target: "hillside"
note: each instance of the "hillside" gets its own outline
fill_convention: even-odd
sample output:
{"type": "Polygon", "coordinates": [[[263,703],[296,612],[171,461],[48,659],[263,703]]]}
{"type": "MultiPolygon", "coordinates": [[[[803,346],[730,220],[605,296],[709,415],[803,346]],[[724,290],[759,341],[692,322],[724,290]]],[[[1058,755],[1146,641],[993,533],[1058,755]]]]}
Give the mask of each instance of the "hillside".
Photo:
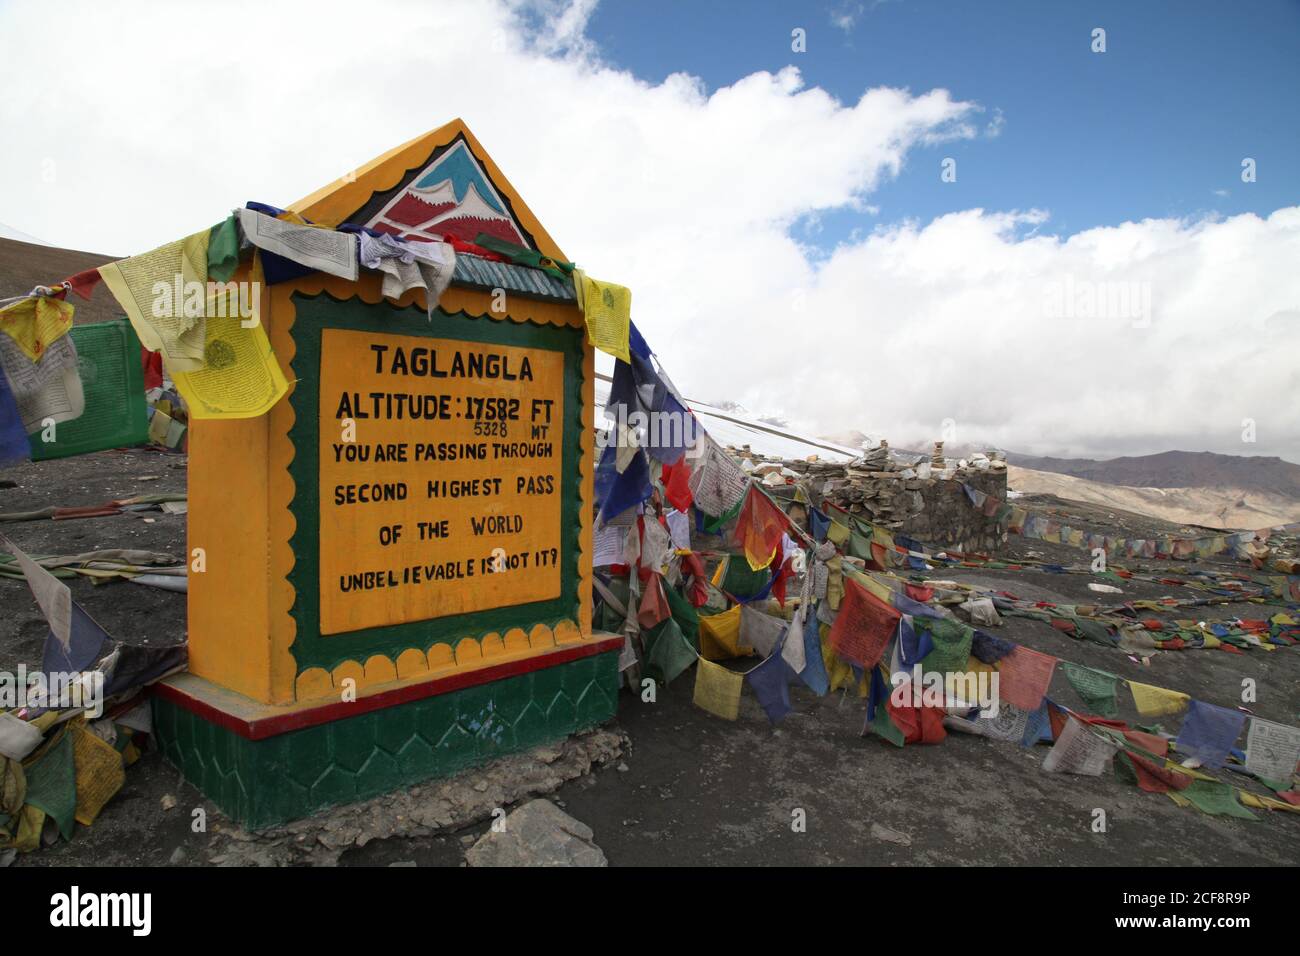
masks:
{"type": "Polygon", "coordinates": [[[1038,457],[1007,452],[1008,464],[1035,471],[1055,473],[1107,484],[1153,489],[1217,489],[1278,495],[1300,501],[1300,466],[1276,457],[1226,455],[1207,452],[1168,451],[1159,454],[1103,460],[1038,457]]]}
{"type": "Polygon", "coordinates": [[[1065,499],[1134,512],[1182,525],[1198,525],[1211,528],[1248,530],[1300,520],[1300,499],[1270,492],[1239,488],[1191,487],[1140,487],[1105,483],[1067,475],[1029,469],[1012,465],[1008,469],[1008,488],[1027,494],[1050,494],[1065,499]]]}

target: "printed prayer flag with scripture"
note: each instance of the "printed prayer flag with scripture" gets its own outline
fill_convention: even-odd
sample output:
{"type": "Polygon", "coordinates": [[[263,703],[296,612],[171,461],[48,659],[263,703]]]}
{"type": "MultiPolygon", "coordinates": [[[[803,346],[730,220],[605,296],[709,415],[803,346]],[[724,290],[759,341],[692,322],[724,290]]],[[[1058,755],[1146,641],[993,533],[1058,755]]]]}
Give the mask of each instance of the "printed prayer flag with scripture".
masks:
{"type": "Polygon", "coordinates": [[[581,270],[574,270],[574,279],[579,305],[582,310],[590,344],[624,362],[630,362],[630,316],[631,290],[625,287],[593,279],[581,270]]]}
{"type": "Polygon", "coordinates": [[[1057,659],[1051,655],[1043,654],[1023,646],[1019,646],[999,661],[999,691],[1001,699],[1023,710],[1033,711],[1039,707],[1050,686],[1057,659]]]}
{"type": "Polygon", "coordinates": [[[1189,695],[1129,680],[1127,682],[1136,708],[1141,716],[1146,717],[1164,716],[1179,713],[1186,708],[1190,700],[1189,695]]]}
{"type": "Polygon", "coordinates": [[[741,694],[745,675],[735,673],[702,657],[698,662],[693,701],[695,705],[726,720],[737,720],[741,694]]]}
{"type": "Polygon", "coordinates": [[[845,590],[830,636],[830,645],[839,656],[864,668],[874,667],[880,660],[888,642],[895,632],[902,615],[898,611],[870,593],[856,581],[851,579],[844,582],[845,590]]]}
{"type": "Polygon", "coordinates": [[[1119,678],[1110,673],[1067,662],[1061,662],[1062,669],[1071,685],[1083,700],[1089,714],[1105,717],[1115,717],[1118,713],[1116,693],[1119,678]]]}

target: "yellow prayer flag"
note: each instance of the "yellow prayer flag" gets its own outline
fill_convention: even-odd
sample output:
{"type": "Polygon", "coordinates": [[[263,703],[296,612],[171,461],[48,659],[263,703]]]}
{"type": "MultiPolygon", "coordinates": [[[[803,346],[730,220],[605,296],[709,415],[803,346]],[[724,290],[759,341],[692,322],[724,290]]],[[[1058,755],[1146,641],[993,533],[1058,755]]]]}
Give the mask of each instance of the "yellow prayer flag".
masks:
{"type": "Polygon", "coordinates": [[[1145,717],[1168,715],[1178,713],[1187,707],[1191,697],[1186,694],[1129,680],[1128,685],[1139,713],[1145,717]]]}
{"type": "Polygon", "coordinates": [[[826,599],[831,610],[838,610],[844,591],[841,556],[837,555],[825,562],[828,571],[826,599]]]}
{"type": "Polygon", "coordinates": [[[726,720],[737,720],[740,701],[744,678],[742,674],[733,672],[722,666],[701,658],[697,664],[697,672],[693,700],[695,705],[726,720]]]}
{"type": "Polygon", "coordinates": [[[116,749],[89,729],[82,719],[72,726],[76,790],[75,820],[85,826],[92,824],[105,804],[118,792],[125,780],[123,761],[116,749]]]}
{"type": "Polygon", "coordinates": [[[630,319],[631,291],[627,287],[592,279],[583,270],[574,269],[575,287],[580,307],[583,312],[589,344],[625,362],[630,362],[630,319]]]}
{"type": "Polygon", "coordinates": [[[99,271],[106,285],[126,314],[144,347],[152,351],[160,351],[169,374],[196,371],[204,367],[205,332],[204,321],[207,310],[207,256],[210,230],[204,230],[145,253],[100,267],[99,271]]]}
{"type": "MultiPolygon", "coordinates": [[[[827,672],[830,692],[836,692],[841,686],[851,688],[855,686],[855,679],[852,667],[835,653],[829,641],[829,625],[822,623],[819,630],[823,664],[827,672]]],[[[870,671],[864,671],[862,678],[857,683],[857,694],[860,698],[868,695],[869,691],[870,671]]]]}
{"type": "Polygon", "coordinates": [[[725,575],[730,557],[729,555],[723,558],[715,569],[711,582],[714,587],[720,587],[725,575]]]}
{"type": "Polygon", "coordinates": [[[703,657],[713,661],[753,655],[753,648],[740,644],[740,633],[742,609],[741,605],[737,605],[727,611],[713,615],[702,615],[699,619],[700,652],[703,657]]]}
{"type": "Polygon", "coordinates": [[[850,530],[848,526],[840,523],[832,518],[829,524],[826,535],[827,539],[837,546],[842,545],[850,538],[850,530]]]}
{"type": "Polygon", "coordinates": [[[0,330],[9,335],[32,362],[39,362],[50,345],[66,334],[73,324],[74,306],[67,302],[42,296],[32,296],[0,308],[0,330]]]}
{"type": "Polygon", "coordinates": [[[257,417],[268,411],[288,391],[288,385],[261,322],[245,329],[241,318],[209,318],[206,322],[205,366],[198,371],[188,372],[171,371],[175,385],[188,404],[191,419],[232,419],[257,417]]]}
{"type": "Polygon", "coordinates": [[[893,606],[893,593],[891,589],[875,580],[873,576],[854,570],[847,571],[854,582],[858,583],[872,595],[888,605],[893,606]]]}
{"type": "Polygon", "coordinates": [[[1238,794],[1243,805],[1255,808],[1269,810],[1278,810],[1296,813],[1300,813],[1300,807],[1270,796],[1260,795],[1243,790],[1238,790],[1238,794]]]}

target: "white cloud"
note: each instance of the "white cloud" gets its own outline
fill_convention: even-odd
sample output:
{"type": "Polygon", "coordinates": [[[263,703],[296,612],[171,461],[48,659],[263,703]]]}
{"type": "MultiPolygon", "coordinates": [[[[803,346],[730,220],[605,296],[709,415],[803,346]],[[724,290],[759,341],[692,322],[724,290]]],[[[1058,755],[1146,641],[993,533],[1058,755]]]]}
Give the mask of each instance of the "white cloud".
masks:
{"type": "Polygon", "coordinates": [[[848,0],[831,9],[830,16],[830,21],[833,26],[845,33],[851,33],[856,24],[865,11],[864,4],[848,0]]]}
{"type": "MultiPolygon", "coordinates": [[[[810,281],[802,319],[780,303],[751,302],[750,336],[764,344],[747,345],[743,365],[752,385],[726,393],[752,407],[835,428],[855,427],[918,448],[939,436],[944,418],[957,421],[957,442],[987,443],[1016,450],[1079,455],[1143,453],[1171,448],[1300,457],[1300,413],[1294,401],[1300,379],[1300,280],[1292,265],[1300,254],[1300,207],[1261,218],[1249,214],[1222,221],[1153,220],[1085,231],[1069,238],[1021,234],[1021,227],[1042,216],[968,211],[942,217],[927,225],[898,224],[838,250],[810,281]],[[796,354],[792,332],[811,328],[815,346],[796,354]],[[1242,443],[1243,419],[1256,421],[1257,443],[1242,443]],[[792,334],[779,345],[783,326],[792,334]]],[[[698,382],[708,367],[686,354],[677,381],[698,382]]],[[[703,352],[721,350],[726,331],[709,329],[703,352]]]]}
{"type": "MultiPolygon", "coordinates": [[[[59,36],[55,70],[47,44],[16,44],[8,51],[0,127],[21,131],[20,146],[0,153],[6,223],[61,245],[119,254],[136,253],[204,226],[250,198],[285,205],[396,144],[458,115],[465,119],[568,254],[598,275],[634,288],[634,315],[679,385],[691,396],[729,399],[827,431],[854,426],[900,444],[929,441],[947,416],[959,422],[959,440],[996,442],[1019,450],[1100,453],[1180,447],[1294,455],[1300,443],[1296,364],[1278,360],[1297,344],[1299,210],[1214,222],[1144,221],[1057,239],[1044,212],[966,211],[925,224],[871,225],[829,256],[804,245],[820,212],[871,209],[872,190],[901,170],[912,149],[947,139],[979,137],[981,107],[946,92],[873,89],[851,104],[804,84],[795,67],[743,77],[712,93],[684,73],[651,84],[604,63],[585,32],[593,2],[371,2],[365,4],[265,3],[10,4],[0,8],[3,36],[59,36]],[[1150,282],[1151,327],[1043,317],[1045,287],[1069,275],[1081,281],[1150,282]],[[1258,445],[1238,442],[1243,416],[1257,419],[1258,445]]],[[[1002,126],[995,111],[985,137],[1002,126]]]]}

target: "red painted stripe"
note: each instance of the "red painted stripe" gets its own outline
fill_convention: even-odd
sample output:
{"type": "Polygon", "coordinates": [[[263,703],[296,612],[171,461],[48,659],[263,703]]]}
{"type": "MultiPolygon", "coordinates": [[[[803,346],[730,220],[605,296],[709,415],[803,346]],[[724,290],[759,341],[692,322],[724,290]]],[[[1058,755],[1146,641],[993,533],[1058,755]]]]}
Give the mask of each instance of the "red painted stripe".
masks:
{"type": "Polygon", "coordinates": [[[622,637],[612,636],[550,651],[540,655],[449,675],[358,698],[355,702],[333,701],[306,709],[250,720],[238,717],[176,687],[163,683],[152,685],[155,694],[193,713],[246,739],[259,740],[298,730],[528,673],[602,653],[619,652],[623,645],[622,637]]]}

